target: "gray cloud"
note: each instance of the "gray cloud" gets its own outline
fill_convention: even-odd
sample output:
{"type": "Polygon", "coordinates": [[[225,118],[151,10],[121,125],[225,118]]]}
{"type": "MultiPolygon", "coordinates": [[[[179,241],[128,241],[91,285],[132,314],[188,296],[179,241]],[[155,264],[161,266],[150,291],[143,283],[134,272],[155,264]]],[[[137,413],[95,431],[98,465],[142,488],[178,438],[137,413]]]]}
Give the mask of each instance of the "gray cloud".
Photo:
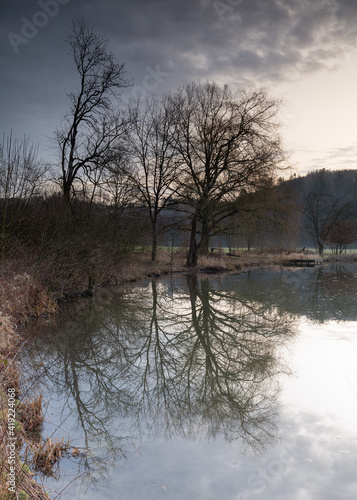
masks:
{"type": "MultiPolygon", "coordinates": [[[[355,48],[357,29],[357,4],[351,0],[269,0],[169,0],[127,0],[119,2],[112,0],[93,1],[79,0],[61,0],[56,13],[45,22],[39,13],[58,0],[19,1],[2,7],[0,56],[2,61],[0,106],[2,110],[0,130],[6,132],[12,127],[17,134],[26,132],[40,139],[45,129],[47,134],[55,127],[66,109],[65,91],[76,85],[76,73],[65,43],[71,19],[83,17],[88,25],[109,37],[111,47],[120,61],[126,62],[127,76],[140,86],[149,68],[155,69],[158,65],[167,75],[154,90],[158,93],[173,89],[179,85],[198,78],[225,81],[237,86],[250,84],[270,86],[285,80],[296,80],[303,76],[337,64],[347,53],[355,48]],[[43,26],[37,28],[37,33],[16,46],[13,34],[23,36],[24,18],[30,23],[42,21],[43,26]]],[[[27,34],[32,30],[27,26],[27,34]]]]}
{"type": "Polygon", "coordinates": [[[349,146],[329,148],[325,150],[300,149],[300,153],[310,159],[302,163],[299,162],[296,166],[302,176],[310,172],[321,169],[334,170],[349,169],[353,170],[357,169],[357,142],[349,146]]]}

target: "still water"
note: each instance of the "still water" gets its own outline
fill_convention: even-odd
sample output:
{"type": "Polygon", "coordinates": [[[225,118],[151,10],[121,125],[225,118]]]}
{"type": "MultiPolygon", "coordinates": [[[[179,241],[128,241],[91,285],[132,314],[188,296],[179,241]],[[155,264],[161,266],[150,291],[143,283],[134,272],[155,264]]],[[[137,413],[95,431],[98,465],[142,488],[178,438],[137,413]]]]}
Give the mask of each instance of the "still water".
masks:
{"type": "Polygon", "coordinates": [[[45,434],[67,438],[82,451],[78,457],[63,459],[53,478],[44,479],[48,488],[62,493],[62,499],[119,500],[357,500],[357,268],[340,266],[310,269],[248,272],[233,276],[182,275],[152,280],[121,290],[101,290],[94,299],[79,301],[64,308],[57,323],[43,328],[29,346],[24,356],[30,374],[42,373],[38,383],[47,403],[45,434]]]}

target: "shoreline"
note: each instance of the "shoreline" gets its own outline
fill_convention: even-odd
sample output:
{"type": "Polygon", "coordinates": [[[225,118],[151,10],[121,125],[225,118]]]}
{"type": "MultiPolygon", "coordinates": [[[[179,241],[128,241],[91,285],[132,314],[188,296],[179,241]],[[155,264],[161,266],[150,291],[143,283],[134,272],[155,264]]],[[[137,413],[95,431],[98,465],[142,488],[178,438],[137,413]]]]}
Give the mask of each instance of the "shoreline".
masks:
{"type": "MultiPolygon", "coordinates": [[[[264,269],[279,270],[283,268],[283,261],[287,259],[287,254],[252,254],[230,257],[225,255],[205,257],[201,258],[200,265],[193,269],[187,268],[184,264],[183,251],[175,256],[161,251],[158,262],[152,263],[146,253],[142,252],[126,262],[114,273],[97,283],[92,290],[75,290],[71,293],[50,292],[40,281],[29,273],[16,274],[9,272],[0,276],[0,411],[1,418],[0,437],[1,444],[0,461],[1,480],[0,485],[0,497],[6,500],[10,500],[23,491],[31,498],[42,500],[50,498],[40,484],[33,479],[35,463],[39,472],[38,462],[41,454],[42,465],[50,466],[50,446],[46,445],[50,440],[43,439],[43,444],[34,444],[32,433],[40,432],[43,420],[41,395],[31,399],[25,398],[26,394],[25,382],[20,363],[17,359],[17,354],[22,345],[29,340],[22,333],[28,321],[55,318],[62,304],[75,300],[80,297],[89,297],[95,294],[95,290],[110,286],[121,287],[148,278],[153,278],[167,275],[193,272],[203,274],[237,274],[255,269],[264,269]],[[28,462],[22,462],[20,452],[24,445],[29,446],[33,451],[28,462]],[[11,430],[16,432],[17,446],[13,446],[9,439],[11,430]],[[16,477],[16,490],[11,489],[16,477]]],[[[339,256],[331,255],[325,256],[324,264],[357,262],[357,254],[339,256]]],[[[53,443],[58,451],[66,452],[70,447],[69,443],[53,443]]],[[[293,253],[288,258],[301,258],[301,254],[293,253]]],[[[308,255],[313,257],[316,253],[308,255]]]]}
{"type": "Polygon", "coordinates": [[[40,500],[49,499],[48,495],[37,481],[32,477],[37,473],[33,470],[38,463],[38,458],[44,446],[38,438],[41,434],[43,419],[41,394],[32,396],[28,394],[30,387],[26,387],[26,380],[21,368],[21,364],[17,359],[19,351],[27,340],[22,331],[23,327],[30,318],[38,318],[42,315],[50,317],[56,314],[57,308],[53,300],[49,298],[46,292],[27,274],[13,276],[6,281],[0,280],[0,424],[0,497],[5,500],[11,500],[17,498],[28,498],[40,500]]]}

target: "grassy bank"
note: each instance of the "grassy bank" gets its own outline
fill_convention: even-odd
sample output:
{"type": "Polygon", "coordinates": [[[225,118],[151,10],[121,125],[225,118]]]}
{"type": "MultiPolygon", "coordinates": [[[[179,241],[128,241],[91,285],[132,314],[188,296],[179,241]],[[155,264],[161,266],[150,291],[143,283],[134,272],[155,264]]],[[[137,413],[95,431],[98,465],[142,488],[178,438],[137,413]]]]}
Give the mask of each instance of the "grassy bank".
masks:
{"type": "Polygon", "coordinates": [[[49,297],[43,286],[26,273],[20,274],[12,273],[10,264],[7,270],[3,268],[0,279],[0,498],[4,500],[21,499],[44,499],[49,498],[43,489],[33,478],[34,470],[40,470],[39,461],[44,445],[41,435],[41,431],[43,420],[41,395],[30,396],[27,382],[18,360],[18,353],[25,340],[21,332],[22,326],[31,318],[48,317],[56,314],[57,306],[54,300],[49,297]]]}

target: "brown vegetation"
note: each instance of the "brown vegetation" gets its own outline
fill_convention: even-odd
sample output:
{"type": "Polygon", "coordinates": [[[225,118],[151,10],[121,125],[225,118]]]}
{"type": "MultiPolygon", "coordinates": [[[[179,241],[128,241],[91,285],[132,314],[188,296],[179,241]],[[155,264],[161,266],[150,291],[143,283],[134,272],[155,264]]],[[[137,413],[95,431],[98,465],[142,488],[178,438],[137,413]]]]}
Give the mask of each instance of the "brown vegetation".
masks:
{"type": "Polygon", "coordinates": [[[64,440],[54,439],[49,438],[41,445],[28,445],[25,452],[27,459],[33,466],[34,470],[38,471],[47,476],[53,476],[55,473],[55,466],[58,466],[59,461],[66,453],[70,447],[69,441],[65,442],[64,440]]]}
{"type": "Polygon", "coordinates": [[[3,270],[0,280],[0,498],[9,500],[14,498],[35,499],[48,499],[48,496],[34,480],[31,471],[32,464],[22,458],[21,451],[25,443],[29,446],[39,446],[38,442],[43,421],[42,406],[42,398],[40,394],[37,398],[24,398],[24,388],[19,363],[16,359],[18,351],[24,340],[17,330],[20,325],[25,323],[32,317],[36,317],[52,315],[56,312],[56,305],[48,296],[45,289],[28,274],[19,274],[11,273],[9,265],[5,274],[3,270]],[[11,488],[11,471],[16,479],[16,488],[11,488]],[[10,459],[8,443],[14,443],[13,452],[10,459]],[[11,405],[8,404],[10,393],[13,397],[11,405]],[[9,439],[12,434],[15,439],[9,439]]]}

